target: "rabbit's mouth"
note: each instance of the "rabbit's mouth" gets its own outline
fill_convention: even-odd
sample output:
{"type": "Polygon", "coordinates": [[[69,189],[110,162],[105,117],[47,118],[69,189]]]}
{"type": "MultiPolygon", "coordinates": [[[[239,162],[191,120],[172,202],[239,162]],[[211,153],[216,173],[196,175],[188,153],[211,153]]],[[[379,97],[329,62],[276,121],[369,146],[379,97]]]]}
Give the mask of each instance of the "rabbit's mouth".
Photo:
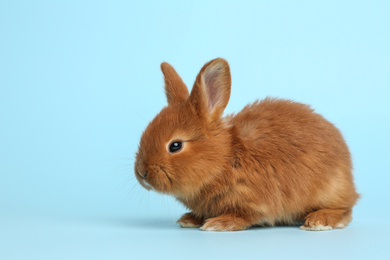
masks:
{"type": "Polygon", "coordinates": [[[142,186],[147,190],[151,190],[162,193],[167,193],[171,192],[172,188],[172,181],[170,176],[165,168],[158,165],[148,165],[144,168],[136,168],[136,175],[137,179],[141,185],[142,186]]]}
{"type": "Polygon", "coordinates": [[[155,190],[153,186],[147,182],[147,178],[148,172],[147,170],[146,173],[142,174],[140,171],[136,171],[136,175],[138,180],[141,185],[142,186],[147,190],[155,190]]]}
{"type": "Polygon", "coordinates": [[[140,183],[145,189],[150,190],[155,190],[146,180],[142,179],[139,181],[140,183]]]}

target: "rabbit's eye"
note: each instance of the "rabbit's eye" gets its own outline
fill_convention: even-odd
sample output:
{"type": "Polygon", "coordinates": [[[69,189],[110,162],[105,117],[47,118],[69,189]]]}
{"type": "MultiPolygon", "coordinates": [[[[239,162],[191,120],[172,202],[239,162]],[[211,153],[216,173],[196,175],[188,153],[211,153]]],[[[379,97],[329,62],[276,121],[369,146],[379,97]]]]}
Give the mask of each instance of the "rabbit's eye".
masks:
{"type": "Polygon", "coordinates": [[[182,142],[180,141],[176,141],[172,142],[169,146],[169,151],[170,153],[174,153],[180,150],[181,150],[182,146],[182,142]]]}

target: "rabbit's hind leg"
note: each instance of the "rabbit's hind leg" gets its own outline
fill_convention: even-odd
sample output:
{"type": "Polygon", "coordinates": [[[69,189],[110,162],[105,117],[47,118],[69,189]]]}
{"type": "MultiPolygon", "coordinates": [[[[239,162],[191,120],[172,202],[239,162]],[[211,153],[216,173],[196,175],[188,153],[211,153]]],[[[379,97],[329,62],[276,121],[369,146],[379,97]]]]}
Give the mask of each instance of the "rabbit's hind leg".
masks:
{"type": "Polygon", "coordinates": [[[316,211],[312,212],[306,216],[304,224],[300,227],[302,230],[315,231],[320,231],[329,230],[337,228],[344,228],[352,219],[352,209],[321,209],[316,211]]]}

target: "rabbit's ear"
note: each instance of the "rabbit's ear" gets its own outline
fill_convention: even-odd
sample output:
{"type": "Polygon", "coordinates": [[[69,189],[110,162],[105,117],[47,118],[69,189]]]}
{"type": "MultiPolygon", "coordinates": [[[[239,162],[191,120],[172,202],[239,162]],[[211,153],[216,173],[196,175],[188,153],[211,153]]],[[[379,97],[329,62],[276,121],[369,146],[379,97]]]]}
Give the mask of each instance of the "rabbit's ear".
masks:
{"type": "Polygon", "coordinates": [[[229,65],[227,61],[221,58],[219,58],[209,62],[203,66],[197,77],[190,96],[189,101],[192,105],[199,116],[208,118],[214,120],[221,117],[223,112],[229,101],[231,88],[231,79],[229,65]]]}
{"type": "Polygon", "coordinates": [[[165,62],[164,61],[161,65],[161,69],[163,73],[164,77],[165,85],[165,91],[167,99],[168,104],[171,105],[177,103],[183,102],[184,101],[188,98],[189,94],[189,92],[185,84],[175,70],[171,65],[165,62]]]}

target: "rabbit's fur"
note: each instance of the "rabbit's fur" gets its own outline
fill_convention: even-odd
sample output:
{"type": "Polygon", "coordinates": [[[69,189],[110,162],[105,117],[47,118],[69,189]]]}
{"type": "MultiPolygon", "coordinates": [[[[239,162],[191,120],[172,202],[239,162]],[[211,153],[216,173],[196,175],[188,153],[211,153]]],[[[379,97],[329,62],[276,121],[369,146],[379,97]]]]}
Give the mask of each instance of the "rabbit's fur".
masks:
{"type": "Polygon", "coordinates": [[[203,230],[229,231],[246,229],[255,225],[294,225],[303,222],[302,229],[311,230],[325,230],[345,227],[351,220],[352,208],[358,198],[353,181],[351,158],[348,148],[339,130],[333,125],[306,105],[286,100],[267,98],[249,105],[237,114],[221,117],[230,97],[231,79],[229,65],[224,59],[219,58],[206,63],[199,73],[190,94],[187,88],[175,70],[168,63],[162,63],[161,68],[165,78],[165,88],[168,104],[153,120],[148,126],[142,136],[136,157],[135,174],[138,180],[145,188],[172,195],[192,211],[184,215],[177,222],[183,227],[199,227],[203,230]],[[176,141],[182,142],[182,148],[176,152],[170,152],[169,145],[176,141]]]}

